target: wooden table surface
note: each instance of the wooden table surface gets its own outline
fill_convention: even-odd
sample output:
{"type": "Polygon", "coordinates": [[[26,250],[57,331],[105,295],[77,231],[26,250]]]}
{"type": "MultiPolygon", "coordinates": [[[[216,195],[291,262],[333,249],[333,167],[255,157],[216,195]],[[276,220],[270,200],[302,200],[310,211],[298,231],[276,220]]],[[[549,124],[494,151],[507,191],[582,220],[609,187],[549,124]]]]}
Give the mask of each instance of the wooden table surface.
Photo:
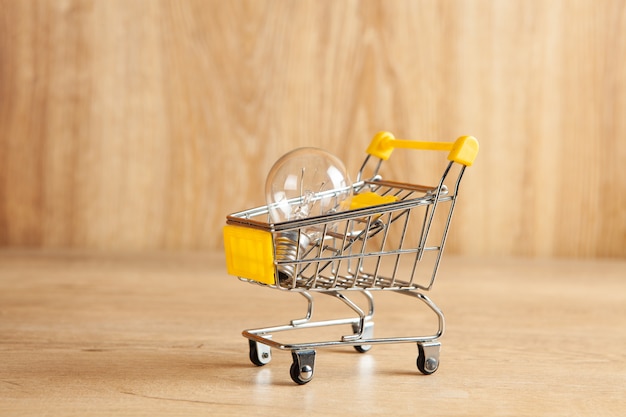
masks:
{"type": "MultiPolygon", "coordinates": [[[[249,362],[247,340],[241,336],[242,329],[278,324],[302,315],[305,304],[300,296],[244,283],[226,274],[222,254],[157,254],[120,255],[79,252],[36,252],[5,250],[0,255],[0,416],[39,415],[183,415],[187,416],[306,415],[440,415],[626,416],[626,261],[480,259],[445,257],[435,286],[429,295],[445,312],[448,326],[442,340],[441,365],[435,374],[423,377],[416,368],[417,347],[413,344],[377,345],[364,355],[349,347],[318,349],[314,380],[303,386],[294,385],[289,376],[290,352],[274,352],[271,364],[258,368],[249,362]]],[[[414,302],[391,292],[376,293],[376,335],[414,335],[431,328],[434,322],[414,302]]],[[[345,314],[346,307],[329,297],[317,296],[316,312],[321,318],[345,314]]],[[[313,336],[292,333],[280,337],[296,339],[313,336]]],[[[323,329],[337,333],[345,329],[323,329]]]]}

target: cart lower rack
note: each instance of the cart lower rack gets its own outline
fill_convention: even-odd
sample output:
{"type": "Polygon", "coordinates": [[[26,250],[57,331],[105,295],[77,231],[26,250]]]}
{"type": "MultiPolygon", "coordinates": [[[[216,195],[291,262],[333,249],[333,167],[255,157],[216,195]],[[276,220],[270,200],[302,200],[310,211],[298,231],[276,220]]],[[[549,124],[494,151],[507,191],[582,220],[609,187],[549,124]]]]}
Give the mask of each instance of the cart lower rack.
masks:
{"type": "Polygon", "coordinates": [[[425,293],[432,289],[443,252],[462,177],[466,167],[472,165],[478,151],[478,142],[472,136],[462,136],[454,142],[430,142],[399,140],[389,133],[381,132],[375,136],[367,150],[367,156],[352,187],[353,195],[349,208],[329,214],[278,223],[271,222],[268,205],[229,215],[223,231],[228,272],[242,280],[281,290],[300,293],[307,301],[306,314],[283,325],[246,330],[242,333],[249,341],[250,361],[259,367],[271,361],[271,349],[291,351],[293,359],[289,374],[295,383],[304,384],[312,380],[314,372],[316,349],[331,346],[352,346],[359,352],[366,352],[375,344],[402,343],[412,342],[418,345],[417,369],[424,374],[433,374],[439,367],[440,338],[445,330],[444,314],[425,293]],[[437,324],[436,332],[428,335],[374,338],[374,291],[389,291],[419,300],[434,314],[437,324]],[[437,185],[428,186],[385,180],[379,173],[383,161],[387,161],[395,148],[448,151],[448,159],[437,185]],[[287,331],[350,324],[353,333],[330,340],[301,343],[283,343],[273,338],[274,334],[287,331]],[[353,313],[350,317],[323,321],[313,321],[314,293],[319,293],[336,298],[346,305],[353,313]],[[355,293],[360,293],[363,307],[352,299],[355,293]],[[367,180],[362,179],[368,169],[372,172],[367,180]]]}

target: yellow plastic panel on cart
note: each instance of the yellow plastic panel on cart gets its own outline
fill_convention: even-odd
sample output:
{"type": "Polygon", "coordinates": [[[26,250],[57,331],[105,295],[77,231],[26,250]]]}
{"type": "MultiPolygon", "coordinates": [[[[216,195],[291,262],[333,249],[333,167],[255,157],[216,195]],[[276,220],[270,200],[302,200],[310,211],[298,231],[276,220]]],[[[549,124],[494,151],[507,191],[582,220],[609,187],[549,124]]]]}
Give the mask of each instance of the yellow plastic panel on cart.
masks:
{"type": "Polygon", "coordinates": [[[478,153],[478,141],[473,136],[461,136],[454,142],[417,141],[411,140],[396,139],[390,132],[378,132],[372,140],[366,151],[370,155],[380,158],[382,160],[388,160],[394,149],[398,148],[405,149],[421,150],[442,151],[449,151],[448,160],[456,162],[467,166],[471,166],[478,153]]]}
{"type": "Polygon", "coordinates": [[[382,160],[387,160],[389,159],[394,148],[390,143],[395,140],[394,136],[389,132],[383,132],[378,132],[372,140],[366,151],[370,155],[380,158],[382,160]]]}
{"type": "Polygon", "coordinates": [[[479,147],[477,139],[471,136],[461,136],[455,141],[451,151],[448,156],[448,160],[456,162],[462,164],[466,166],[471,166],[478,153],[479,147]]]}
{"type": "Polygon", "coordinates": [[[275,285],[273,250],[273,243],[271,233],[266,231],[252,228],[232,225],[226,225],[223,229],[223,233],[228,274],[270,285],[275,285]]]}
{"type": "Polygon", "coordinates": [[[453,142],[423,141],[396,139],[392,133],[383,131],[376,134],[372,140],[366,151],[370,155],[375,156],[383,160],[388,160],[392,154],[393,150],[398,148],[403,149],[423,150],[446,151],[450,151],[453,147],[453,142]]]}
{"type": "Polygon", "coordinates": [[[393,195],[389,195],[383,196],[377,194],[373,192],[367,192],[353,196],[350,202],[350,208],[351,210],[384,204],[392,203],[398,201],[397,197],[393,195]]]}

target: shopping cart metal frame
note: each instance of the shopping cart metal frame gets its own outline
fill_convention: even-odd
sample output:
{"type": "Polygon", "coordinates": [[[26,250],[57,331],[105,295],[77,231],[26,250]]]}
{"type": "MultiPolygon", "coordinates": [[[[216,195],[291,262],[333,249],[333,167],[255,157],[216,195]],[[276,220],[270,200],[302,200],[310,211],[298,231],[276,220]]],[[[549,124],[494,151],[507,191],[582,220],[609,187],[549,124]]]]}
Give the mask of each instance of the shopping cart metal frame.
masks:
{"type": "MultiPolygon", "coordinates": [[[[432,288],[438,271],[465,168],[472,165],[478,152],[478,141],[470,136],[462,136],[454,142],[434,142],[399,140],[388,132],[379,132],[367,148],[367,155],[352,187],[358,203],[343,211],[299,220],[271,223],[268,205],[228,215],[224,229],[225,249],[228,272],[245,281],[284,291],[296,292],[306,299],[307,308],[304,316],[281,325],[245,330],[241,334],[249,340],[249,358],[254,365],[261,366],[270,363],[272,349],[291,351],[293,360],[290,370],[291,379],[298,384],[309,383],[314,376],[316,349],[335,346],[352,346],[359,352],[367,352],[373,345],[412,342],[418,346],[417,369],[425,375],[434,373],[439,367],[440,339],[445,330],[445,318],[440,308],[424,293],[432,288]],[[436,316],[437,328],[433,334],[415,336],[374,337],[374,299],[372,291],[389,291],[418,299],[436,316]],[[379,174],[382,163],[389,159],[395,148],[442,151],[448,151],[448,162],[437,185],[425,186],[385,180],[379,174]],[[336,339],[302,343],[283,343],[273,339],[274,334],[287,331],[349,324],[353,332],[336,339]],[[314,292],[337,298],[356,314],[347,318],[313,321],[314,292]],[[316,227],[321,238],[306,250],[295,244],[307,228],[316,227]],[[416,272],[426,253],[434,254],[426,280],[419,281],[416,272]],[[431,230],[437,214],[441,215],[442,205],[446,206],[441,233],[432,245],[431,230]],[[417,217],[423,217],[418,235],[411,235],[409,225],[418,209],[417,217]],[[347,295],[357,292],[363,295],[364,308],[347,295]],[[400,259],[413,262],[412,268],[400,268],[400,259]],[[402,247],[410,236],[415,239],[412,247],[402,247]],[[408,280],[397,276],[406,269],[410,269],[408,280]],[[366,180],[362,178],[373,164],[373,170],[366,180]],[[388,248],[394,236],[399,245],[388,248]],[[444,184],[448,179],[455,185],[450,189],[444,184]]],[[[323,199],[339,189],[317,195],[323,199]]]]}

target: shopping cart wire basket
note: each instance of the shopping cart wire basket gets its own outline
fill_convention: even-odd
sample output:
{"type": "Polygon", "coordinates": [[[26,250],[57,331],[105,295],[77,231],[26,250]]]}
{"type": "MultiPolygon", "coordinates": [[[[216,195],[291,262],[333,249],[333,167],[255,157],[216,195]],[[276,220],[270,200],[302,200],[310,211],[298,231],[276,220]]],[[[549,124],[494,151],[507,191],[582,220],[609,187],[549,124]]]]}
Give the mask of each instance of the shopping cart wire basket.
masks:
{"type": "Polygon", "coordinates": [[[261,366],[271,362],[271,349],[291,350],[293,360],[290,370],[292,381],[304,385],[313,378],[316,349],[331,346],[353,346],[358,352],[365,352],[376,344],[413,342],[418,346],[417,369],[424,374],[433,374],[439,367],[440,337],[444,334],[445,322],[443,313],[426,294],[433,286],[444,248],[461,181],[465,168],[472,165],[478,153],[478,142],[473,136],[463,136],[452,142],[413,141],[396,139],[390,132],[379,132],[373,139],[366,151],[367,155],[352,186],[353,195],[347,208],[328,214],[277,223],[270,220],[269,206],[262,206],[229,215],[223,230],[227,272],[245,281],[280,290],[297,292],[307,300],[307,310],[303,318],[291,320],[287,324],[243,331],[243,336],[249,340],[249,357],[253,364],[261,366]],[[374,337],[374,298],[372,292],[379,290],[390,291],[418,299],[436,315],[437,329],[433,334],[414,336],[374,337]],[[430,186],[387,180],[380,175],[381,167],[397,148],[425,151],[444,151],[449,153],[438,184],[430,186]],[[335,339],[302,343],[281,343],[273,338],[274,334],[284,331],[350,324],[353,333],[335,339]],[[313,321],[314,293],[329,295],[343,302],[354,313],[349,318],[313,321]],[[297,243],[314,228],[317,238],[304,246],[297,243]],[[361,293],[366,304],[365,309],[352,299],[355,292],[361,293]]]}

